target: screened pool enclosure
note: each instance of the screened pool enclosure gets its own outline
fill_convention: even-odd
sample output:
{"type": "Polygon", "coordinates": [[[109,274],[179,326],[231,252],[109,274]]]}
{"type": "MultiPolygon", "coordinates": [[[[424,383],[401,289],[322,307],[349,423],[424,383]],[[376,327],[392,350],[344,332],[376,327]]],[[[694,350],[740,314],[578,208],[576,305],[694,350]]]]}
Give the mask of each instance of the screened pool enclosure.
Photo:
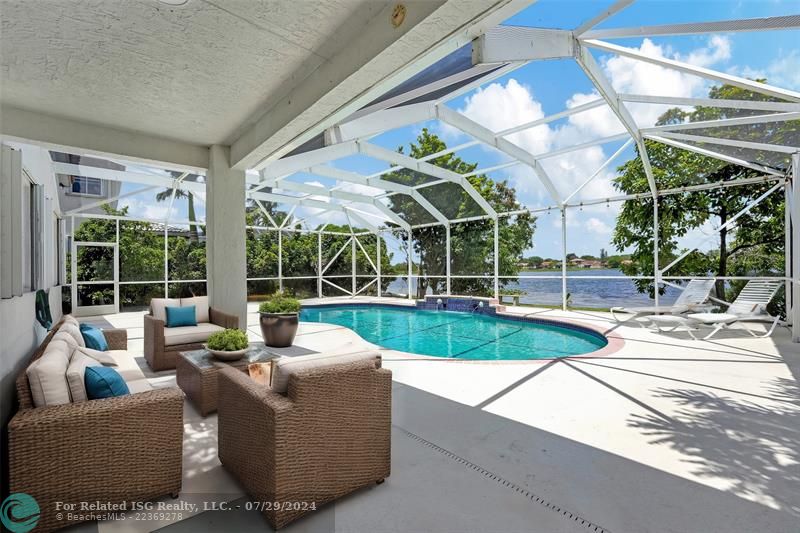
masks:
{"type": "MultiPolygon", "coordinates": [[[[613,240],[625,254],[624,223],[636,217],[650,249],[633,254],[639,268],[623,277],[627,283],[650,282],[658,287],[677,286],[688,278],[711,277],[727,282],[767,277],[786,281],[786,316],[800,338],[800,230],[800,92],[648,50],[641,42],[690,36],[788,31],[800,28],[800,16],[595,29],[632,2],[617,2],[607,11],[570,30],[501,25],[456,50],[310,140],[293,146],[282,158],[264,161],[246,173],[247,258],[229,258],[246,262],[250,298],[284,288],[302,297],[361,296],[416,298],[426,294],[466,294],[497,297],[503,292],[521,293],[520,279],[535,277],[508,257],[522,255],[506,250],[520,225],[534,226],[532,253],[543,239],[558,242],[559,255],[529,283],[559,284],[558,306],[582,305],[569,298],[576,273],[570,266],[571,238],[587,226],[572,224],[586,213],[617,213],[613,240]],[[763,242],[782,260],[722,276],[685,274],[682,263],[699,260],[695,252],[735,246],[736,233],[753,230],[753,219],[780,210],[781,242],[763,242]],[[526,70],[551,87],[559,84],[546,74],[554,62],[572,65],[591,89],[565,92],[563,111],[526,115],[507,113],[501,99],[497,109],[480,109],[487,96],[516,86],[515,77],[526,70]],[[621,57],[634,76],[667,71],[702,88],[693,95],[677,95],[666,86],[663,93],[623,92],[608,74],[621,57]],[[703,232],[673,232],[676,213],[699,197],[714,198],[721,191],[739,191],[740,203],[703,226],[703,232]],[[525,202],[499,194],[496,182],[524,191],[525,202]],[[422,142],[432,131],[441,144],[422,142]],[[466,162],[491,159],[485,166],[466,162]],[[677,171],[690,163],[692,171],[677,171]]],[[[145,304],[150,297],[205,291],[204,222],[206,186],[203,173],[194,169],[146,167],[126,161],[114,161],[125,169],[103,168],[76,153],[73,162],[53,161],[62,180],[89,179],[124,184],[117,194],[98,197],[62,214],[64,277],[71,286],[71,299],[78,313],[103,312],[145,304]]],[[[621,279],[580,271],[580,280],[621,279]]],[[[651,295],[657,306],[662,295],[657,290],[651,295]]]]}

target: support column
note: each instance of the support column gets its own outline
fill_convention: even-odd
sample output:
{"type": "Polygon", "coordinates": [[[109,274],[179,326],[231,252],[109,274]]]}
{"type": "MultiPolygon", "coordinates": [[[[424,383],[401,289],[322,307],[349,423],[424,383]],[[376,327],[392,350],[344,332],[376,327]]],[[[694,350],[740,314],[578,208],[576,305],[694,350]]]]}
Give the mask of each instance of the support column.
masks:
{"type": "Polygon", "coordinates": [[[239,328],[245,331],[247,324],[247,306],[245,232],[245,172],[230,168],[230,146],[212,145],[210,149],[209,165],[206,183],[207,198],[206,205],[206,231],[207,243],[206,252],[208,293],[211,306],[224,312],[236,315],[239,319],[239,328]]]}
{"type": "Polygon", "coordinates": [[[412,232],[410,229],[408,232],[408,243],[407,247],[408,263],[407,267],[408,271],[408,294],[407,296],[409,300],[413,299],[412,294],[412,252],[413,248],[412,237],[412,232]]]}
{"type": "Polygon", "coordinates": [[[562,244],[562,310],[567,311],[567,280],[566,276],[567,270],[567,237],[566,214],[566,207],[561,207],[561,222],[562,244]]]}
{"type": "Polygon", "coordinates": [[[382,297],[381,274],[381,238],[381,234],[379,231],[376,235],[376,246],[377,254],[376,261],[377,295],[379,298],[382,297]]]}
{"type": "Polygon", "coordinates": [[[791,228],[786,229],[792,232],[792,245],[791,249],[792,263],[792,270],[793,288],[791,301],[792,341],[800,343],[800,152],[792,155],[792,184],[791,207],[791,228]]]}
{"type": "Polygon", "coordinates": [[[317,280],[317,286],[318,298],[323,298],[322,289],[322,271],[323,267],[322,262],[322,235],[321,231],[317,233],[318,237],[317,264],[318,271],[317,280]]]}
{"type": "Polygon", "coordinates": [[[653,239],[654,247],[654,284],[655,288],[654,293],[654,305],[659,307],[659,286],[661,277],[659,259],[659,219],[658,198],[657,194],[654,194],[653,199],[654,203],[653,210],[654,219],[653,221],[654,241],[653,239]]]}
{"type": "Polygon", "coordinates": [[[283,284],[282,261],[282,231],[280,228],[277,230],[278,236],[278,272],[279,290],[283,292],[283,284]]]}
{"type": "Polygon", "coordinates": [[[495,216],[494,221],[494,298],[499,300],[499,218],[495,216]]]}
{"type": "Polygon", "coordinates": [[[445,226],[446,232],[446,294],[449,295],[451,294],[451,227],[449,223],[445,226]]]}
{"type": "Polygon", "coordinates": [[[351,272],[352,276],[351,287],[351,296],[355,297],[357,290],[357,277],[356,279],[357,271],[357,252],[356,237],[354,233],[351,237],[351,272]]]}

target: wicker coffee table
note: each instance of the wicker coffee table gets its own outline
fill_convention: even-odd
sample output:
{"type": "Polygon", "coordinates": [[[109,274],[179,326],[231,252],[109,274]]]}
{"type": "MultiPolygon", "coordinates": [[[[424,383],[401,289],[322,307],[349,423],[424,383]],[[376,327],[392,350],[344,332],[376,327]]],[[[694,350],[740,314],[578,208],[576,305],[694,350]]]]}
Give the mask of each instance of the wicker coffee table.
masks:
{"type": "Polygon", "coordinates": [[[217,407],[218,388],[217,375],[219,369],[225,366],[231,366],[247,373],[249,363],[266,362],[279,356],[268,351],[264,343],[253,343],[245,356],[236,361],[221,361],[204,349],[180,352],[176,362],[176,379],[178,385],[197,408],[203,417],[216,411],[217,407]]]}

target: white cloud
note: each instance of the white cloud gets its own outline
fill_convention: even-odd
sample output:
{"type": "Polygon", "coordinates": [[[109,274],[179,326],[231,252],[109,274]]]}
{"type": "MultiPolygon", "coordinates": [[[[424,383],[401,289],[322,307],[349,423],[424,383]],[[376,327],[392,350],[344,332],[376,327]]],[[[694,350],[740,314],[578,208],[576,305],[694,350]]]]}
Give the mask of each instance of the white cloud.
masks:
{"type": "MultiPolygon", "coordinates": [[[[460,112],[493,131],[498,131],[545,117],[542,105],[529,87],[512,78],[505,85],[496,82],[478,90],[466,100],[460,112]]],[[[601,61],[601,67],[615,89],[621,93],[679,96],[702,96],[707,90],[708,82],[701,78],[656,65],[621,56],[610,56],[601,61]]],[[[611,109],[605,105],[588,111],[572,115],[567,120],[556,124],[540,126],[506,137],[532,154],[541,154],[583,142],[624,132],[624,128],[611,109]]],[[[603,164],[609,155],[600,145],[558,157],[543,159],[542,164],[563,199],[570,194],[603,164]]],[[[710,36],[706,45],[695,49],[684,55],[678,54],[668,47],[658,45],[649,39],[644,39],[638,49],[642,53],[656,57],[670,58],[705,67],[730,59],[731,45],[728,37],[710,36]]],[[[553,205],[553,201],[544,187],[529,167],[520,164],[504,172],[518,192],[520,200],[530,207],[553,205]]],[[[615,175],[613,165],[598,176],[581,191],[581,198],[601,198],[610,196],[614,191],[610,180],[615,175]]],[[[631,107],[631,112],[639,125],[651,126],[665,110],[664,106],[642,105],[631,107]]],[[[567,98],[564,106],[571,108],[601,98],[596,91],[586,93],[577,91],[567,98]]],[[[586,210],[599,212],[602,207],[590,207],[586,210]]]]}
{"type": "Polygon", "coordinates": [[[776,59],[772,60],[764,69],[756,69],[748,67],[739,68],[737,67],[731,69],[731,73],[751,79],[766,79],[768,84],[783,88],[795,90],[800,90],[800,52],[793,50],[787,54],[781,51],[776,59]]]}
{"type": "MultiPolygon", "coordinates": [[[[169,208],[169,202],[155,203],[155,195],[153,195],[150,201],[145,202],[138,198],[134,197],[125,198],[119,201],[117,208],[122,209],[128,206],[128,216],[132,217],[158,221],[165,219],[169,208]]],[[[174,206],[171,215],[171,219],[186,218],[185,213],[182,217],[174,206]]]]}
{"type": "Polygon", "coordinates": [[[585,222],[584,226],[586,230],[592,233],[604,235],[608,235],[612,232],[612,228],[607,224],[601,220],[595,217],[591,217],[585,222]]]}

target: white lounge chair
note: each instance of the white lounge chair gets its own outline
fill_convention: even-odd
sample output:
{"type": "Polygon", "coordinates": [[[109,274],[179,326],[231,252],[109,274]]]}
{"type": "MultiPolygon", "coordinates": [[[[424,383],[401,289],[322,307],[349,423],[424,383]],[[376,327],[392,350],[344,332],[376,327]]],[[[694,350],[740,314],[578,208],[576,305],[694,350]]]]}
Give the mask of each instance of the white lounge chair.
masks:
{"type": "MultiPolygon", "coordinates": [[[[691,311],[702,310],[702,306],[708,299],[710,293],[716,280],[696,279],[692,279],[685,287],[674,303],[675,304],[664,306],[624,307],[613,307],[610,309],[612,316],[616,322],[621,323],[640,318],[663,314],[672,315],[677,315],[691,311]],[[622,319],[614,313],[626,313],[632,316],[622,319]]],[[[637,321],[643,328],[647,324],[637,321]]]]}
{"type": "Polygon", "coordinates": [[[766,311],[766,307],[784,283],[780,280],[753,280],[748,282],[736,298],[728,307],[724,313],[691,313],[684,316],[652,316],[647,318],[654,324],[658,331],[673,331],[681,327],[685,327],[692,338],[698,340],[693,331],[705,326],[709,326],[713,328],[702,340],[709,339],[721,330],[740,323],[758,321],[771,324],[766,333],[758,334],[741,324],[741,328],[754,337],[761,338],[771,336],[780,321],[780,317],[769,315],[766,311]]]}

